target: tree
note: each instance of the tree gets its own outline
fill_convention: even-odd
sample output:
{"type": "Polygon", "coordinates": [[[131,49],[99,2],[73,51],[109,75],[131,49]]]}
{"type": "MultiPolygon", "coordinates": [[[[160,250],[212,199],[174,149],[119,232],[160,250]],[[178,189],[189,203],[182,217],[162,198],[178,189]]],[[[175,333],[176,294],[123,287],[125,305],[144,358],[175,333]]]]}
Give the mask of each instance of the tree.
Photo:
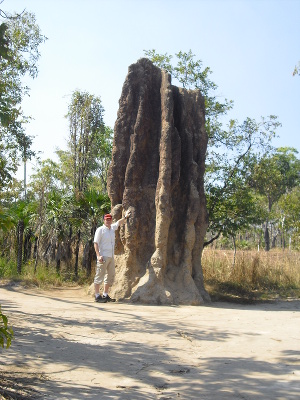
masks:
{"type": "Polygon", "coordinates": [[[82,192],[87,189],[87,181],[92,171],[94,171],[96,167],[96,163],[100,133],[104,131],[103,114],[104,110],[101,103],[101,99],[85,92],[75,91],[72,95],[71,102],[68,108],[68,112],[67,117],[69,121],[69,145],[73,166],[73,186],[75,190],[82,192]]]}
{"type": "MultiPolygon", "coordinates": [[[[0,62],[1,83],[0,90],[0,190],[8,184],[12,179],[12,173],[17,170],[19,160],[22,159],[25,169],[26,161],[32,157],[35,153],[31,150],[32,138],[25,134],[24,125],[28,120],[23,114],[20,105],[24,95],[28,93],[28,88],[22,84],[21,78],[28,74],[33,78],[37,76],[37,63],[39,56],[38,48],[40,44],[44,39],[40,32],[38,25],[36,24],[34,15],[29,13],[24,13],[21,15],[10,16],[5,23],[1,25],[0,44],[1,53],[0,62]]],[[[18,246],[17,257],[18,273],[21,273],[21,269],[23,258],[23,243],[26,215],[23,215],[24,206],[20,203],[20,208],[16,211],[20,214],[20,218],[17,223],[17,240],[18,246]]],[[[24,192],[26,201],[26,180],[24,180],[24,192]]]]}
{"type": "Polygon", "coordinates": [[[12,175],[17,169],[20,158],[25,162],[35,154],[30,149],[32,142],[32,138],[25,134],[24,126],[30,119],[24,116],[23,112],[20,106],[23,98],[29,93],[29,88],[22,83],[22,78],[28,75],[32,78],[36,77],[38,72],[37,63],[40,56],[39,49],[40,44],[47,39],[41,34],[40,29],[36,22],[34,14],[25,12],[20,15],[11,15],[5,14],[7,20],[0,25],[0,73],[1,77],[0,90],[0,189],[12,179],[12,175]]]}
{"type": "MultiPolygon", "coordinates": [[[[95,152],[94,164],[90,171],[87,172],[86,185],[87,190],[94,189],[106,193],[107,191],[107,175],[112,153],[113,129],[105,125],[95,136],[93,145],[95,152]]],[[[58,156],[61,170],[60,181],[62,185],[72,191],[74,187],[74,157],[72,153],[72,149],[66,150],[67,151],[58,149],[56,153],[58,156]]]]}
{"type": "Polygon", "coordinates": [[[71,152],[58,150],[59,162],[55,163],[51,160],[41,161],[36,173],[32,175],[28,193],[31,204],[35,204],[35,213],[32,217],[32,228],[35,233],[36,242],[34,253],[37,267],[38,254],[42,251],[47,262],[56,260],[56,267],[59,274],[61,267],[61,261],[66,262],[68,267],[72,258],[72,248],[74,248],[75,258],[74,273],[78,276],[79,264],[79,244],[84,242],[83,266],[89,276],[91,272],[91,263],[93,255],[93,236],[99,220],[104,213],[110,211],[110,201],[105,191],[99,190],[100,185],[88,176],[87,180],[89,188],[82,192],[74,190],[72,166],[73,167],[71,152]]]}
{"type": "Polygon", "coordinates": [[[82,209],[79,205],[84,197],[84,193],[88,187],[88,180],[91,176],[92,172],[96,170],[96,161],[99,150],[97,145],[99,144],[99,137],[104,130],[103,115],[104,110],[101,103],[101,99],[86,92],[75,91],[72,95],[70,104],[68,108],[68,112],[67,117],[69,121],[69,146],[72,163],[74,199],[72,217],[73,226],[76,228],[75,261],[74,271],[77,278],[78,272],[79,248],[82,234],[81,230],[83,222],[82,213],[82,209]]]}
{"type": "Polygon", "coordinates": [[[160,55],[155,52],[155,50],[144,50],[145,55],[156,65],[160,68],[165,70],[170,73],[175,80],[186,89],[199,89],[205,98],[206,120],[206,129],[211,146],[223,141],[224,133],[219,118],[226,115],[233,106],[233,102],[226,99],[222,102],[218,101],[216,95],[214,94],[218,87],[214,82],[209,79],[209,76],[212,72],[209,67],[202,68],[203,64],[201,60],[194,60],[195,56],[190,49],[189,52],[180,52],[175,54],[177,61],[174,66],[171,63],[173,56],[168,54],[160,55]]]}
{"type": "Polygon", "coordinates": [[[273,205],[278,202],[282,195],[283,195],[293,188],[299,183],[300,171],[300,161],[296,158],[297,150],[293,148],[285,147],[287,148],[279,148],[273,153],[268,156],[263,157],[260,161],[253,166],[249,180],[249,184],[260,194],[266,198],[268,206],[268,216],[265,225],[265,249],[270,251],[270,242],[269,225],[270,217],[273,205]]]}
{"type": "Polygon", "coordinates": [[[35,266],[34,271],[36,272],[39,256],[39,248],[46,225],[45,221],[46,219],[46,209],[49,197],[49,196],[53,191],[60,192],[60,184],[59,180],[60,176],[60,172],[58,164],[48,158],[47,160],[41,161],[37,169],[36,173],[32,175],[31,182],[29,187],[30,191],[31,202],[36,204],[35,210],[36,212],[33,219],[33,229],[36,238],[34,255],[35,257],[35,266]]]}
{"type": "Polygon", "coordinates": [[[209,231],[216,234],[205,245],[210,244],[213,240],[221,235],[233,237],[240,229],[244,229],[255,221],[259,222],[258,210],[255,204],[255,197],[253,196],[252,189],[248,182],[252,167],[265,153],[271,149],[269,144],[278,125],[275,117],[270,116],[267,120],[263,118],[259,123],[252,119],[248,118],[240,125],[235,121],[230,120],[229,129],[224,134],[222,144],[208,151],[207,164],[205,182],[208,209],[210,221],[209,231]],[[227,217],[234,212],[235,219],[227,217]]]}
{"type": "Polygon", "coordinates": [[[60,271],[62,259],[69,262],[71,258],[71,250],[70,246],[72,238],[73,230],[72,220],[74,196],[73,193],[67,193],[63,191],[53,190],[47,195],[47,201],[45,205],[44,235],[44,256],[47,257],[49,253],[51,259],[56,261],[56,267],[58,274],[60,271]]]}
{"type": "Polygon", "coordinates": [[[85,243],[84,248],[82,265],[86,270],[87,275],[89,276],[91,272],[91,262],[95,255],[93,239],[99,220],[101,220],[104,214],[110,211],[111,206],[109,198],[107,194],[100,193],[96,190],[90,189],[81,194],[81,196],[76,196],[73,202],[72,222],[72,225],[77,232],[75,243],[76,241],[75,254],[75,277],[78,273],[79,249],[80,240],[85,243]]]}
{"type": "Polygon", "coordinates": [[[220,102],[215,94],[218,86],[210,80],[209,75],[213,72],[207,67],[203,69],[201,60],[195,60],[191,50],[187,53],[180,52],[175,54],[177,63],[172,65],[172,56],[156,54],[155,49],[144,52],[155,65],[167,70],[183,87],[190,89],[199,89],[205,98],[206,128],[208,136],[208,146],[206,158],[205,188],[209,215],[209,225],[210,239],[205,242],[205,247],[222,235],[234,237],[237,231],[249,225],[257,217],[253,214],[255,210],[254,199],[247,181],[252,165],[271,149],[270,143],[275,134],[276,130],[280,124],[275,116],[264,118],[259,122],[248,117],[241,125],[237,120],[229,120],[227,127],[222,126],[224,118],[233,106],[233,102],[226,99],[220,102]]]}
{"type": "Polygon", "coordinates": [[[98,153],[96,157],[96,165],[95,170],[92,174],[91,182],[92,181],[91,187],[92,186],[105,193],[107,193],[107,179],[108,169],[111,161],[112,155],[113,131],[113,129],[107,126],[106,126],[101,130],[101,134],[96,136],[96,148],[98,149],[98,153]]]}
{"type": "Polygon", "coordinates": [[[288,192],[282,195],[278,203],[281,214],[281,220],[284,227],[289,233],[294,247],[295,248],[300,249],[300,186],[298,185],[288,192]]]}
{"type": "Polygon", "coordinates": [[[11,204],[9,210],[9,217],[13,225],[14,229],[14,233],[16,240],[16,244],[17,268],[18,274],[21,274],[22,270],[23,258],[24,253],[23,249],[24,243],[24,234],[30,223],[32,216],[32,210],[31,205],[28,201],[20,200],[15,203],[11,204]]]}

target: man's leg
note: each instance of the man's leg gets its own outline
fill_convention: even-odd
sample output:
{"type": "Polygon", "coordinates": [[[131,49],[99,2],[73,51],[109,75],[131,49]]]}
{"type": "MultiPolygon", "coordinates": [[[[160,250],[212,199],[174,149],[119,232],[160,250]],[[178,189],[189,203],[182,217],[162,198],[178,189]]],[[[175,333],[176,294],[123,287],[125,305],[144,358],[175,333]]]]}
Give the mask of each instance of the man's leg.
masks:
{"type": "Polygon", "coordinates": [[[98,297],[100,294],[100,284],[96,283],[94,283],[95,293],[95,297],[98,297]]]}
{"type": "Polygon", "coordinates": [[[107,282],[106,284],[105,282],[104,287],[103,295],[108,294],[110,286],[107,282]]]}
{"type": "Polygon", "coordinates": [[[109,290],[113,283],[115,275],[115,268],[114,259],[113,257],[111,258],[107,258],[106,262],[107,274],[105,275],[104,282],[104,289],[103,296],[105,299],[106,297],[108,301],[115,301],[115,299],[110,298],[108,294],[109,290]]]}
{"type": "Polygon", "coordinates": [[[102,298],[102,297],[100,294],[100,284],[104,281],[104,277],[106,273],[106,270],[105,263],[101,263],[97,261],[96,273],[95,275],[94,282],[95,296],[95,300],[99,302],[102,298]]]}

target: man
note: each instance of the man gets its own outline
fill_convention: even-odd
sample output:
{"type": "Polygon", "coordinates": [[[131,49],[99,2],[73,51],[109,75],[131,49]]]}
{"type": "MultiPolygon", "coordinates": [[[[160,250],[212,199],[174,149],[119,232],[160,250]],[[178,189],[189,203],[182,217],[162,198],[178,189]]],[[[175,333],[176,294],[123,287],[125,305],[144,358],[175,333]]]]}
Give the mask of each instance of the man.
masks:
{"type": "Polygon", "coordinates": [[[127,210],[124,217],[115,223],[112,223],[112,215],[107,213],[104,217],[104,224],[96,230],[94,238],[94,246],[97,258],[97,266],[94,280],[95,294],[95,301],[103,303],[116,301],[108,295],[109,289],[113,283],[115,275],[114,253],[115,239],[115,232],[120,226],[124,225],[130,214],[129,210],[127,210]],[[103,295],[100,294],[99,289],[102,282],[104,283],[104,288],[103,295]]]}

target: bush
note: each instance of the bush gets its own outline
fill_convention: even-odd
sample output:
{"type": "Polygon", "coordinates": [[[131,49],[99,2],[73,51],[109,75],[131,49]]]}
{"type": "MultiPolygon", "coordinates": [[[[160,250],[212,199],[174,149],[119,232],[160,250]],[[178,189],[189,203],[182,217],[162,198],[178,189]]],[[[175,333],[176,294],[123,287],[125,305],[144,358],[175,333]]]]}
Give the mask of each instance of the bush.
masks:
{"type": "Polygon", "coordinates": [[[17,266],[16,262],[9,260],[5,259],[7,258],[0,257],[0,278],[16,278],[18,274],[17,273],[17,266]]]}
{"type": "Polygon", "coordinates": [[[8,325],[8,321],[7,317],[3,314],[2,315],[1,306],[0,304],[0,345],[3,349],[5,346],[5,341],[6,343],[6,348],[9,348],[11,344],[11,340],[13,339],[13,330],[8,325]]]}

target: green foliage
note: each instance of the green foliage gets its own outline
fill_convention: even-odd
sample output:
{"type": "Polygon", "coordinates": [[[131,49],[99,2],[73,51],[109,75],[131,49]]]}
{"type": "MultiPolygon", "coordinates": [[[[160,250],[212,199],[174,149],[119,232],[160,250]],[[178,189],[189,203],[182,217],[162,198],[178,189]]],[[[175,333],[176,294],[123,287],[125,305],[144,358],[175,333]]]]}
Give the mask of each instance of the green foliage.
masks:
{"type": "Polygon", "coordinates": [[[250,226],[250,224],[257,223],[259,222],[259,217],[256,206],[255,198],[247,186],[244,186],[242,181],[236,180],[231,180],[230,184],[227,187],[225,191],[223,187],[212,186],[210,187],[209,196],[207,196],[207,207],[210,216],[214,216],[210,220],[210,231],[222,233],[224,237],[235,236],[240,231],[250,226]]]}
{"type": "Polygon", "coordinates": [[[162,55],[155,53],[157,52],[153,49],[151,50],[144,50],[145,55],[153,62],[153,64],[160,68],[165,70],[171,74],[173,74],[173,69],[174,69],[171,63],[171,58],[172,60],[173,56],[166,53],[162,55]]]}
{"type": "Polygon", "coordinates": [[[298,65],[296,65],[293,72],[293,76],[298,75],[300,75],[300,62],[298,62],[298,65]]]}
{"type": "Polygon", "coordinates": [[[297,159],[296,155],[298,152],[292,148],[278,148],[273,154],[264,157],[257,163],[253,166],[251,175],[249,178],[250,185],[258,191],[259,193],[267,198],[270,212],[274,203],[277,202],[284,193],[299,184],[300,168],[300,160],[297,159]]]}
{"type": "MultiPolygon", "coordinates": [[[[112,151],[113,130],[107,126],[103,126],[94,136],[92,145],[95,151],[92,159],[90,162],[90,167],[89,171],[86,169],[87,174],[85,180],[85,189],[89,190],[93,189],[100,192],[107,192],[107,175],[109,166],[111,161],[112,151]]],[[[65,189],[74,190],[74,170],[76,175],[77,174],[74,161],[73,149],[67,150],[57,150],[56,153],[59,158],[59,165],[60,173],[59,180],[65,189]]]]}
{"type": "Polygon", "coordinates": [[[14,279],[17,278],[18,274],[17,273],[17,265],[15,261],[11,259],[3,258],[5,257],[0,257],[0,278],[6,279],[10,278],[14,279]]]}
{"type": "MultiPolygon", "coordinates": [[[[67,151],[58,150],[59,161],[46,160],[39,162],[28,186],[27,199],[25,203],[20,200],[20,196],[16,194],[14,205],[9,211],[11,221],[15,229],[18,225],[18,218],[25,222],[24,238],[35,244],[35,262],[34,271],[38,275],[37,265],[43,254],[47,261],[56,261],[56,273],[61,273],[60,261],[64,261],[69,269],[73,253],[76,259],[75,275],[78,276],[78,268],[79,242],[92,243],[91,238],[103,214],[110,211],[110,201],[106,193],[107,171],[111,157],[112,145],[112,129],[104,125],[102,115],[104,111],[99,97],[92,96],[86,92],[74,91],[67,113],[70,128],[69,147],[67,151]],[[77,245],[74,254],[74,243],[77,245]]],[[[13,242],[16,247],[18,236],[13,233],[12,228],[10,233],[2,237],[2,244],[13,242]]],[[[12,199],[12,194],[3,196],[3,205],[8,204],[12,199]]],[[[3,207],[3,216],[6,211],[3,207]]],[[[8,231],[13,226],[9,225],[8,231]]],[[[8,256],[7,252],[3,253],[8,256]]]]}
{"type": "Polygon", "coordinates": [[[6,348],[9,348],[11,344],[11,342],[13,338],[14,337],[12,328],[8,326],[8,321],[7,317],[3,314],[1,308],[1,304],[0,306],[0,345],[3,349],[4,348],[6,344],[6,348]]]}
{"type": "Polygon", "coordinates": [[[89,181],[91,188],[94,188],[99,191],[107,193],[107,177],[108,171],[112,156],[113,134],[113,129],[107,126],[104,126],[96,137],[95,142],[97,150],[95,161],[95,168],[91,175],[91,177],[89,181]]]}
{"type": "Polygon", "coordinates": [[[144,50],[145,55],[156,65],[170,73],[175,80],[186,89],[199,89],[205,98],[206,116],[206,128],[210,142],[210,145],[214,145],[220,141],[225,133],[222,130],[222,125],[219,120],[220,117],[226,115],[233,106],[233,102],[226,99],[222,102],[219,101],[214,93],[218,87],[214,82],[209,79],[209,75],[213,73],[208,66],[204,68],[201,60],[195,60],[192,51],[186,52],[181,51],[175,54],[175,65],[171,63],[173,56],[168,54],[160,55],[155,52],[155,50],[144,50]]]}
{"type": "MultiPolygon", "coordinates": [[[[60,259],[64,260],[69,266],[72,255],[72,245],[76,239],[75,235],[80,231],[80,241],[85,243],[91,240],[91,232],[94,232],[104,213],[110,211],[110,202],[108,195],[96,189],[91,188],[81,192],[73,189],[72,182],[67,178],[65,164],[54,163],[47,160],[42,163],[36,174],[32,177],[32,181],[29,186],[29,197],[33,206],[35,203],[35,214],[32,214],[32,222],[31,229],[39,239],[39,242],[44,249],[50,246],[53,241],[56,243],[57,252],[60,252],[60,259]]],[[[65,159],[71,159],[71,156],[65,159]]]]}
{"type": "Polygon", "coordinates": [[[104,130],[103,115],[104,110],[101,103],[101,99],[86,92],[75,91],[72,95],[71,102],[69,105],[67,117],[69,121],[69,139],[68,143],[70,152],[73,180],[73,189],[81,192],[86,190],[88,177],[96,168],[96,161],[99,150],[98,145],[101,140],[99,137],[104,130]]]}
{"type": "Polygon", "coordinates": [[[257,194],[253,192],[252,186],[249,183],[251,172],[258,161],[265,156],[266,152],[271,151],[270,143],[278,124],[276,117],[271,116],[267,119],[263,119],[260,123],[248,118],[240,125],[231,119],[227,133],[223,135],[223,141],[217,146],[208,150],[205,180],[205,185],[207,200],[207,204],[210,220],[209,231],[215,232],[217,238],[220,234],[234,236],[237,232],[248,227],[251,224],[258,224],[262,222],[264,211],[257,206],[257,194]]]}
{"type": "Polygon", "coordinates": [[[4,207],[0,205],[0,230],[5,231],[7,231],[13,227],[13,222],[12,218],[10,214],[10,210],[6,207],[4,207]]]}
{"type": "Polygon", "coordinates": [[[50,159],[47,159],[42,161],[38,162],[35,173],[31,175],[31,181],[29,185],[29,188],[33,194],[35,194],[37,199],[41,198],[41,192],[48,193],[59,188],[67,188],[63,175],[62,166],[50,159]]]}
{"type": "Polygon", "coordinates": [[[237,249],[246,250],[250,250],[254,247],[248,242],[250,241],[243,240],[239,240],[241,241],[237,241],[236,244],[237,249]]]}
{"type": "Polygon", "coordinates": [[[0,26],[0,58],[8,59],[8,46],[9,44],[7,39],[5,36],[6,31],[8,27],[7,24],[3,23],[1,23],[0,26]]]}
{"type": "Polygon", "coordinates": [[[281,219],[282,223],[286,230],[290,233],[292,242],[293,248],[300,250],[300,186],[298,185],[288,192],[282,195],[278,203],[281,214],[281,219]]]}
{"type": "Polygon", "coordinates": [[[35,79],[38,71],[37,64],[40,55],[38,50],[40,45],[46,39],[41,33],[33,14],[24,11],[21,15],[7,16],[5,23],[0,25],[0,72],[1,76],[0,89],[0,191],[12,178],[12,174],[17,170],[19,159],[25,160],[30,159],[34,154],[31,150],[32,138],[25,134],[24,129],[24,124],[28,123],[28,118],[24,116],[20,106],[23,98],[29,92],[29,88],[22,83],[22,79],[26,74],[35,79]]]}

